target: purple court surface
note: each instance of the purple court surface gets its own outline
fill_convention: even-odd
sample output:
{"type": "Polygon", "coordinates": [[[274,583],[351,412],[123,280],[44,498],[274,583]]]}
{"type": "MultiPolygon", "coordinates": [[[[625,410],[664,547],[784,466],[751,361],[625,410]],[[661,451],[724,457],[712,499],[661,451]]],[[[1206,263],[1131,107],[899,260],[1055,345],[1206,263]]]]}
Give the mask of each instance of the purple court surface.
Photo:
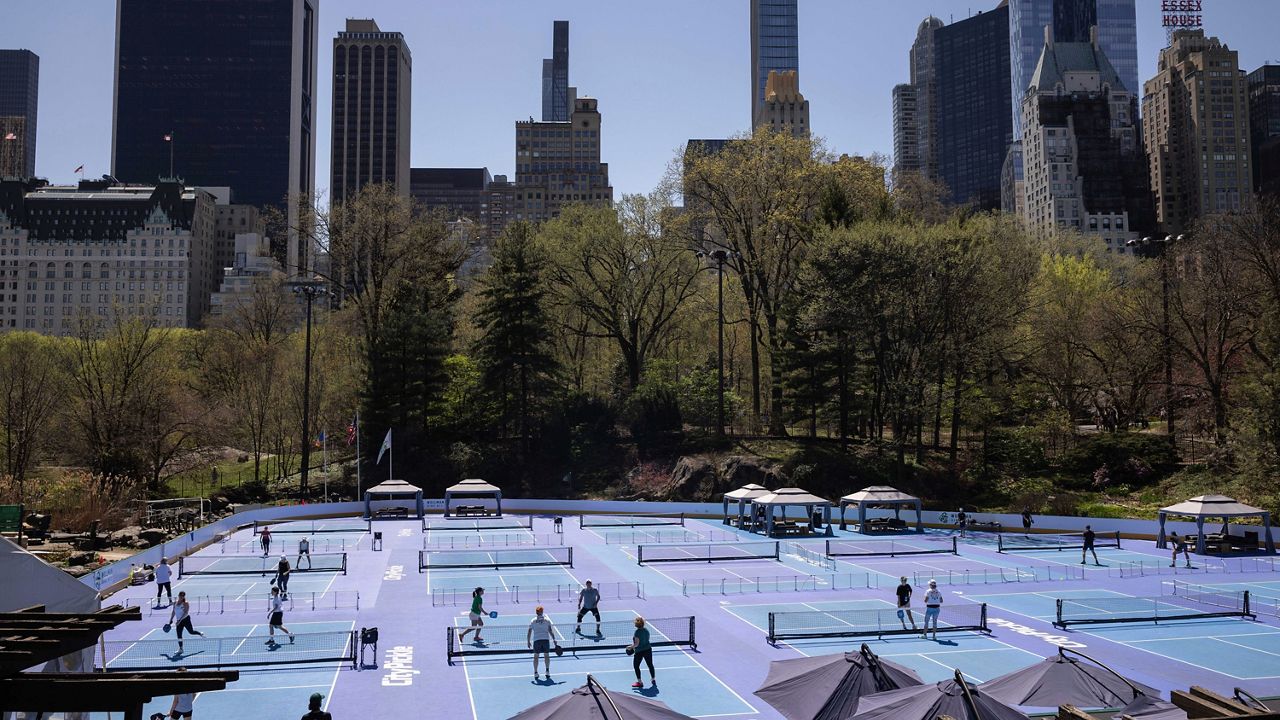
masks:
{"type": "MultiPolygon", "coordinates": [[[[241,679],[225,691],[201,695],[195,701],[195,718],[274,719],[304,715],[309,695],[318,692],[335,718],[418,717],[500,720],[581,685],[589,672],[610,689],[653,697],[696,717],[779,719],[781,715],[754,695],[773,661],[868,647],[934,681],[950,677],[955,669],[980,682],[1037,662],[1061,645],[1076,648],[1163,692],[1199,685],[1227,695],[1237,686],[1260,696],[1280,696],[1280,563],[1270,558],[1201,558],[1174,568],[1150,541],[1123,540],[1120,547],[1102,547],[1082,565],[1079,549],[1019,549],[1003,552],[992,533],[969,533],[952,552],[950,531],[878,539],[838,530],[829,549],[825,539],[782,540],[774,560],[772,542],[709,519],[633,527],[603,516],[587,528],[567,516],[558,535],[550,516],[451,521],[430,519],[374,521],[383,549],[373,549],[372,534],[355,519],[295,524],[275,533],[269,566],[285,551],[296,565],[298,539],[309,538],[317,563],[292,577],[284,623],[298,640],[268,643],[268,595],[271,584],[251,527],[184,560],[188,572],[173,584],[192,599],[194,626],[209,638],[189,638],[182,654],[163,626],[170,615],[167,602],[155,605],[153,585],[127,588],[107,600],[142,606],[144,619],[108,634],[97,661],[111,669],[227,664],[241,669],[241,679]],[[894,589],[902,575],[915,586],[914,621],[922,623],[924,587],[934,578],[945,596],[941,625],[968,623],[984,602],[989,632],[955,631],[925,639],[915,634],[793,638],[803,634],[902,629],[893,607],[894,589]],[[634,690],[630,658],[623,653],[635,614],[650,619],[654,640],[674,642],[654,649],[658,683],[634,690]],[[552,658],[550,679],[534,677],[524,631],[540,602],[555,624],[565,655],[552,658]],[[1246,590],[1255,616],[1054,625],[1060,609],[1067,620],[1116,619],[1236,610],[1246,590]],[[487,627],[483,641],[452,639],[448,629],[466,626],[472,588],[486,588],[487,627]],[[603,591],[601,634],[590,617],[575,633],[576,590],[589,578],[603,591]],[[359,646],[360,629],[378,628],[377,648],[359,646]],[[794,637],[767,643],[771,613],[776,613],[777,633],[794,637]],[[896,557],[862,557],[854,553],[887,550],[891,541],[896,557]]],[[[146,712],[168,712],[170,698],[156,698],[146,712]]],[[[1022,536],[1006,533],[1006,550],[1022,536]]]]}

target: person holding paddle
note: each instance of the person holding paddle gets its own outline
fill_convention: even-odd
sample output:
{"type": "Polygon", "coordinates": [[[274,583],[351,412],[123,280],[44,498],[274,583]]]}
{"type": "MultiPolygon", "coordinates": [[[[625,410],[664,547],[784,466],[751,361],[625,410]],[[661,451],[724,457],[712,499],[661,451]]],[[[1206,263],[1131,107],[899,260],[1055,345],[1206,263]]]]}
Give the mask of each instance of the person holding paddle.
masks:
{"type": "Polygon", "coordinates": [[[177,600],[173,604],[169,621],[166,625],[166,629],[176,622],[176,633],[178,641],[178,650],[180,655],[183,651],[183,634],[184,630],[190,634],[203,637],[204,634],[193,629],[189,604],[187,600],[185,591],[179,591],[177,600]]]}
{"type": "Polygon", "coordinates": [[[281,553],[276,572],[276,576],[272,582],[279,588],[282,596],[282,600],[288,600],[288,583],[291,570],[291,566],[285,554],[281,553]]]}
{"type": "Polygon", "coordinates": [[[471,608],[469,613],[470,627],[461,631],[458,636],[459,643],[463,640],[467,634],[474,631],[476,634],[474,640],[477,644],[483,642],[481,635],[482,629],[484,625],[483,617],[486,613],[483,604],[484,587],[476,587],[473,591],[471,608]]]}

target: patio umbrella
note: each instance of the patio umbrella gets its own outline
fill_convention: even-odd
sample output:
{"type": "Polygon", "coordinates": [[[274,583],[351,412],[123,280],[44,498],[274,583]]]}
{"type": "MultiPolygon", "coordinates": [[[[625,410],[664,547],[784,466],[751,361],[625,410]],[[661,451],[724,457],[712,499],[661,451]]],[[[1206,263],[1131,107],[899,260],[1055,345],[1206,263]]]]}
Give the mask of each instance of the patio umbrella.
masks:
{"type": "Polygon", "coordinates": [[[1089,708],[1122,707],[1141,695],[1158,696],[1158,691],[1124,677],[1107,667],[1075,651],[1070,652],[1091,662],[1085,662],[1075,657],[1068,657],[1065,650],[1060,648],[1058,654],[1042,661],[991,680],[978,686],[981,691],[1000,701],[1014,705],[1045,707],[1054,707],[1065,704],[1089,708]]]}
{"type": "Polygon", "coordinates": [[[695,720],[689,716],[674,711],[664,703],[633,694],[608,691],[592,676],[588,674],[586,684],[565,694],[530,707],[508,720],[695,720]]]}
{"type": "Polygon", "coordinates": [[[767,702],[789,720],[842,720],[853,714],[861,697],[879,692],[924,684],[914,671],[890,661],[879,659],[864,643],[860,651],[833,654],[771,662],[765,682],[753,693],[767,702]]]}
{"type": "Polygon", "coordinates": [[[1172,703],[1166,702],[1152,695],[1141,695],[1122,709],[1117,717],[1122,716],[1136,720],[1187,720],[1186,712],[1172,703]]]}
{"type": "Polygon", "coordinates": [[[860,702],[858,712],[849,720],[931,720],[943,715],[960,720],[1028,720],[1026,715],[996,700],[963,679],[957,669],[953,679],[931,684],[901,688],[864,697],[860,702]]]}

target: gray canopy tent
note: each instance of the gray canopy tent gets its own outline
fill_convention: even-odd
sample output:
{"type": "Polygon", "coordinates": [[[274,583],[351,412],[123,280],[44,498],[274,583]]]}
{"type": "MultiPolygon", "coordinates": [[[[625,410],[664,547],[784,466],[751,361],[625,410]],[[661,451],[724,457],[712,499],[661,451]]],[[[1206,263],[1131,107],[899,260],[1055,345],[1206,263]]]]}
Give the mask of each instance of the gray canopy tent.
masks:
{"type": "Polygon", "coordinates": [[[444,516],[449,517],[453,498],[493,498],[496,502],[496,509],[494,517],[502,517],[502,492],[499,488],[481,479],[465,479],[446,489],[444,501],[444,516]]]}
{"type": "Polygon", "coordinates": [[[787,507],[802,507],[806,509],[806,517],[812,519],[816,508],[822,508],[822,523],[825,529],[825,535],[830,536],[835,535],[831,526],[831,513],[832,503],[826,499],[813,495],[802,488],[782,488],[752,500],[753,509],[763,513],[764,534],[773,538],[775,531],[775,509],[782,508],[780,520],[785,521],[787,507]]]}
{"type": "Polygon", "coordinates": [[[1271,526],[1270,512],[1241,503],[1230,497],[1219,495],[1202,495],[1161,509],[1158,513],[1159,528],[1156,547],[1167,548],[1165,528],[1167,516],[1172,515],[1194,517],[1197,525],[1196,554],[1204,554],[1206,549],[1206,537],[1204,531],[1205,518],[1222,518],[1224,524],[1222,532],[1224,538],[1229,535],[1229,520],[1234,517],[1260,517],[1264,533],[1263,539],[1266,552],[1275,554],[1275,546],[1271,526]]]}
{"type": "Polygon", "coordinates": [[[920,499],[887,486],[871,486],[840,498],[840,529],[847,529],[845,517],[847,506],[857,505],[859,532],[866,532],[866,512],[869,507],[884,506],[892,506],[897,519],[902,506],[914,507],[917,517],[916,532],[923,533],[922,514],[922,505],[920,499]]]}
{"type": "Polygon", "coordinates": [[[722,503],[723,507],[723,524],[731,524],[729,506],[732,501],[737,503],[737,525],[743,525],[743,518],[748,516],[747,505],[755,499],[770,494],[769,490],[758,484],[747,484],[742,487],[724,494],[722,503]]]}
{"type": "Polygon", "coordinates": [[[421,489],[403,480],[397,479],[389,479],[366,490],[364,495],[365,507],[365,518],[374,518],[372,503],[374,499],[385,499],[414,498],[416,517],[421,518],[424,514],[423,494],[421,489]]]}

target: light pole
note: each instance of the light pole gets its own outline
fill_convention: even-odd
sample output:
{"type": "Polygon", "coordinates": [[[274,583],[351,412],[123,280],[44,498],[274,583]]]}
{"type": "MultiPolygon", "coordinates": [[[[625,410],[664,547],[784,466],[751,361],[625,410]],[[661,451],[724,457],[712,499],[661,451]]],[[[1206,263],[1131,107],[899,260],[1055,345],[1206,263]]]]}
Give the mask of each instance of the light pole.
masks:
{"type": "Polygon", "coordinates": [[[306,303],[306,312],[304,362],[304,391],[302,409],[302,438],[300,492],[305,498],[308,490],[310,444],[309,411],[311,367],[311,347],[312,305],[316,297],[329,295],[330,291],[319,280],[296,282],[291,288],[294,293],[302,296],[306,303]]]}
{"type": "Polygon", "coordinates": [[[1166,414],[1167,434],[1176,454],[1175,412],[1173,393],[1172,348],[1169,309],[1169,254],[1171,246],[1184,240],[1186,235],[1167,235],[1162,238],[1148,236],[1138,240],[1130,240],[1125,244],[1146,250],[1153,249],[1159,254],[1162,301],[1162,350],[1164,357],[1165,410],[1166,414]]]}
{"type": "Polygon", "coordinates": [[[725,390],[724,371],[724,313],[723,270],[726,259],[737,254],[721,249],[717,249],[709,252],[698,251],[698,257],[708,257],[716,262],[717,281],[718,285],[717,302],[717,417],[716,436],[724,438],[725,418],[724,395],[725,390]]]}

